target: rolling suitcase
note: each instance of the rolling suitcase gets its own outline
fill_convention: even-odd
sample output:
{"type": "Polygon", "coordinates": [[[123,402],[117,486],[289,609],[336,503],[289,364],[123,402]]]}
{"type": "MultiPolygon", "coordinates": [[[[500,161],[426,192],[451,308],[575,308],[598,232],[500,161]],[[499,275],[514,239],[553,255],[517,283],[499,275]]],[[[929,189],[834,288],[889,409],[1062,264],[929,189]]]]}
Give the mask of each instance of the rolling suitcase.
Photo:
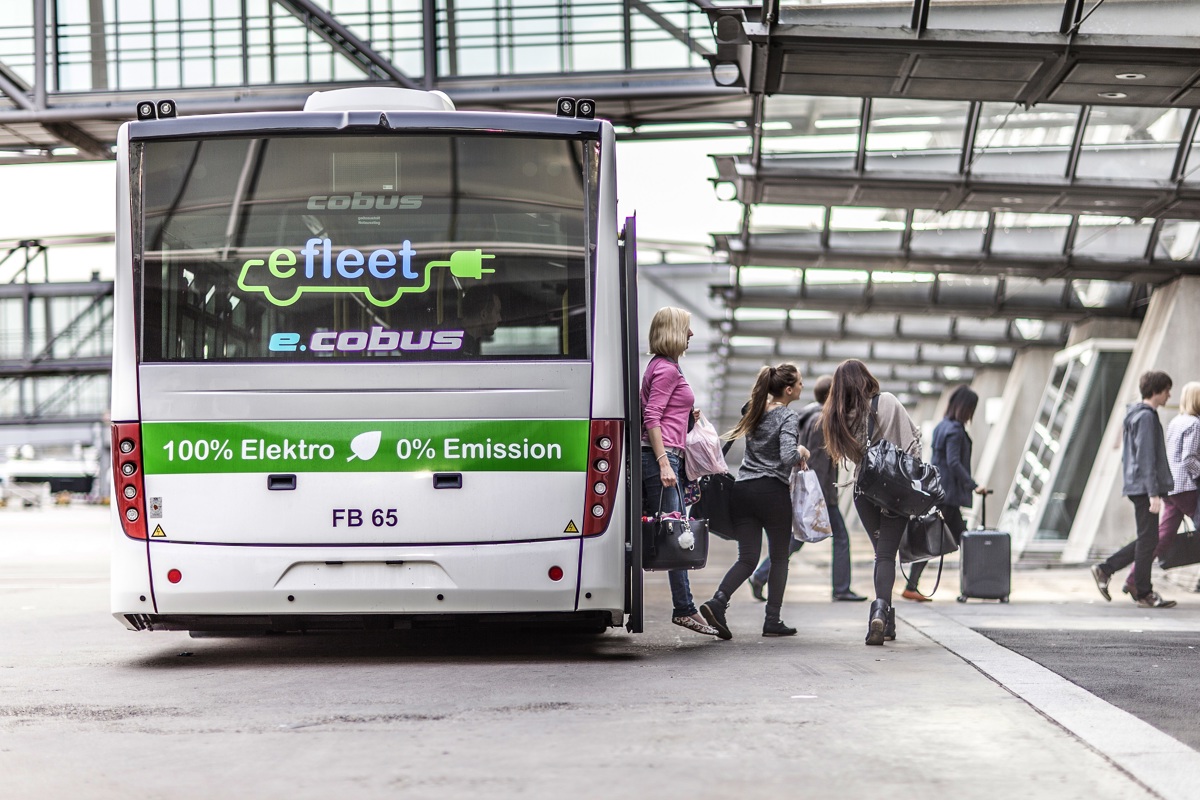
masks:
{"type": "Polygon", "coordinates": [[[1009,533],[983,528],[986,521],[986,495],[981,495],[981,525],[978,529],[963,532],[960,545],[960,594],[956,600],[965,603],[968,598],[987,599],[996,599],[1003,603],[1008,603],[1011,584],[1011,538],[1009,533]]]}

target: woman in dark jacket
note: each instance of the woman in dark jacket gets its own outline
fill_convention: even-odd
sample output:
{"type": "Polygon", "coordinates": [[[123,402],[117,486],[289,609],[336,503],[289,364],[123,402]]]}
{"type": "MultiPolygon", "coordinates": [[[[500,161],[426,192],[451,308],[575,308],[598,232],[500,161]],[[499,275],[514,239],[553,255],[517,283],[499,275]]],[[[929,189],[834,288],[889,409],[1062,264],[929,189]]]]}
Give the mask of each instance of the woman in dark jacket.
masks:
{"type": "MultiPolygon", "coordinates": [[[[938,507],[956,543],[960,542],[966,525],[961,514],[961,507],[971,507],[973,503],[972,493],[985,494],[986,489],[975,482],[970,473],[972,450],[972,441],[964,426],[972,419],[978,403],[978,395],[966,386],[959,386],[950,394],[945,417],[934,429],[931,462],[939,470],[946,499],[938,507]]],[[[911,565],[906,588],[902,594],[904,598],[919,602],[930,601],[918,589],[918,582],[927,562],[917,562],[911,565]]]]}

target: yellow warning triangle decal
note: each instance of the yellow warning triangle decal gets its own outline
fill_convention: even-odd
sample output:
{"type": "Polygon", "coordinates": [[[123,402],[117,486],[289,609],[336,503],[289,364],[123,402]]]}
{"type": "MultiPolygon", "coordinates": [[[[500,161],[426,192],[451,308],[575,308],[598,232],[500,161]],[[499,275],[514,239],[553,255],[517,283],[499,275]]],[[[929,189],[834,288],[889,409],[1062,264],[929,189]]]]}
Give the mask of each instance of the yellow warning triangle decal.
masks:
{"type": "Polygon", "coordinates": [[[161,526],[162,525],[157,525],[154,531],[151,536],[154,538],[166,538],[166,535],[161,526]]]}
{"type": "Polygon", "coordinates": [[[572,519],[568,524],[564,530],[564,533],[578,533],[579,531],[572,519]]]}

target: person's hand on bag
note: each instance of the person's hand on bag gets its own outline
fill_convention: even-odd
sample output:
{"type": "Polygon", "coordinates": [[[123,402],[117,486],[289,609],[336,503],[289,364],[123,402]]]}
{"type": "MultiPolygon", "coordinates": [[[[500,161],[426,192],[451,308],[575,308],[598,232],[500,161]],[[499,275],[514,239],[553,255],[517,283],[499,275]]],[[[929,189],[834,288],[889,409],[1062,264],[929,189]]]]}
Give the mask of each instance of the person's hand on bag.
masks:
{"type": "Polygon", "coordinates": [[[670,464],[668,459],[663,458],[659,460],[660,468],[660,481],[663,487],[675,487],[678,481],[675,473],[670,464]]]}
{"type": "Polygon", "coordinates": [[[796,471],[805,471],[808,469],[807,462],[811,455],[810,451],[805,446],[799,446],[797,450],[801,457],[799,461],[794,465],[793,469],[796,471]]]}

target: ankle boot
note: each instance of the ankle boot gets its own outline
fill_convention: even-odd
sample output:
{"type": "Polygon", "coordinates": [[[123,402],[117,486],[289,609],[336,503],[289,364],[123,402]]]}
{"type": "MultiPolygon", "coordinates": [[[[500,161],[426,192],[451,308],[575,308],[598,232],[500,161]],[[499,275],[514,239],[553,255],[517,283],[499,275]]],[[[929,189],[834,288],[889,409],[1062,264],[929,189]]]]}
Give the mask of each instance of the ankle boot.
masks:
{"type": "Polygon", "coordinates": [[[895,613],[895,607],[889,605],[887,615],[884,633],[884,637],[885,641],[894,641],[896,638],[895,613]]]}
{"type": "Polygon", "coordinates": [[[702,604],[699,609],[700,613],[711,626],[717,630],[719,639],[732,640],[732,634],[726,623],[726,612],[730,597],[722,591],[718,590],[710,600],[702,604]]]}
{"type": "Polygon", "coordinates": [[[866,645],[883,645],[884,637],[888,613],[888,604],[886,600],[876,599],[871,604],[867,635],[865,641],[866,645]]]}
{"type": "Polygon", "coordinates": [[[762,634],[764,636],[791,636],[797,634],[797,629],[787,625],[780,619],[780,608],[767,607],[762,634]]]}

